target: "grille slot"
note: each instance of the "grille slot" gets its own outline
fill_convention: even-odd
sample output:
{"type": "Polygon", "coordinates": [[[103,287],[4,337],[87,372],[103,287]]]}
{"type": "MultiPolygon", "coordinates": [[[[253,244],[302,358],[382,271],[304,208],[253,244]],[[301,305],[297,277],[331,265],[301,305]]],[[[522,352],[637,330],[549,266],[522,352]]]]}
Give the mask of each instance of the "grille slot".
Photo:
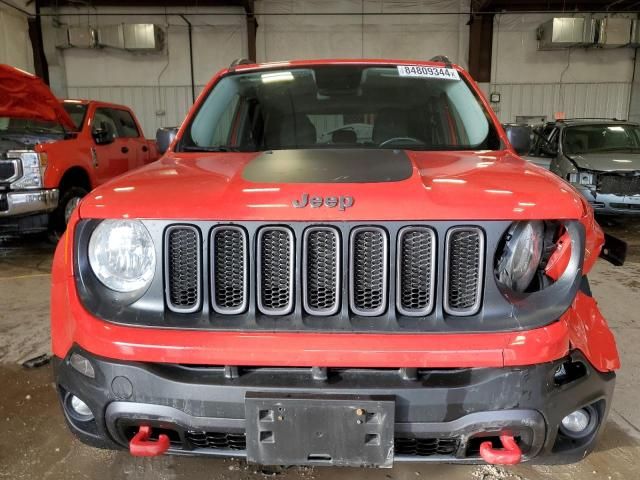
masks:
{"type": "Polygon", "coordinates": [[[435,234],[432,229],[425,227],[405,227],[398,233],[397,256],[397,267],[396,272],[397,276],[396,303],[398,311],[403,315],[412,316],[421,316],[429,314],[433,308],[434,300],[435,248],[435,234]]]}
{"type": "Polygon", "coordinates": [[[366,316],[379,316],[385,312],[387,303],[388,275],[388,240],[386,231],[378,227],[359,227],[352,230],[350,241],[349,297],[351,310],[357,315],[366,316]]]}
{"type": "Polygon", "coordinates": [[[340,293],[340,238],[339,233],[336,229],[329,227],[311,227],[305,230],[303,244],[303,300],[305,311],[311,314],[321,316],[335,315],[340,307],[339,297],[340,293]]]}
{"type": "Polygon", "coordinates": [[[294,279],[294,239],[292,231],[285,227],[270,226],[259,229],[257,241],[258,248],[257,269],[257,275],[258,281],[257,286],[258,308],[262,313],[270,315],[286,315],[292,312],[294,301],[293,283],[294,279]]]}
{"type": "Polygon", "coordinates": [[[620,175],[610,174],[608,175],[603,175],[599,176],[597,189],[598,193],[606,194],[627,195],[635,195],[640,194],[640,175],[620,175]]]}
{"type": "Polygon", "coordinates": [[[184,433],[186,439],[194,448],[199,448],[219,450],[229,450],[242,451],[246,449],[246,433],[208,432],[204,431],[188,431],[184,433]]]}
{"type": "Polygon", "coordinates": [[[481,302],[482,281],[484,269],[484,234],[478,227],[457,227],[450,229],[447,233],[447,248],[445,262],[445,274],[444,309],[448,314],[462,316],[475,314],[479,310],[481,302]]]}
{"type": "Polygon", "coordinates": [[[460,443],[459,438],[426,438],[404,437],[396,437],[394,441],[394,451],[395,455],[421,456],[422,457],[438,455],[439,456],[454,456],[459,447],[460,443]]]}
{"type": "Polygon", "coordinates": [[[0,182],[10,182],[16,179],[17,169],[16,170],[17,165],[17,161],[0,161],[0,182]]]}
{"type": "Polygon", "coordinates": [[[221,314],[240,314],[246,310],[248,303],[248,244],[246,232],[241,227],[233,226],[218,226],[213,229],[211,235],[211,256],[212,302],[214,311],[221,314]]]}
{"type": "Polygon", "coordinates": [[[179,225],[168,228],[165,234],[165,254],[167,258],[165,271],[166,297],[168,307],[173,311],[183,313],[195,312],[199,309],[201,298],[201,244],[199,230],[192,226],[179,225]]]}

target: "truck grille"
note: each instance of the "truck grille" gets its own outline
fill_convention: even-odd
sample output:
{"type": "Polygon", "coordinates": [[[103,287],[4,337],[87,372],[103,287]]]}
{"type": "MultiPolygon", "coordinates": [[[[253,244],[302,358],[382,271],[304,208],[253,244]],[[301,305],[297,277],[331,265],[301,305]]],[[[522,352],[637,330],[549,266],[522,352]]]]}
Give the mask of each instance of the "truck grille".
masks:
{"type": "Polygon", "coordinates": [[[15,176],[16,172],[15,166],[15,162],[11,161],[0,161],[0,182],[7,181],[15,176]]]}
{"type": "Polygon", "coordinates": [[[597,192],[603,194],[632,195],[636,195],[640,194],[640,175],[627,175],[605,174],[598,177],[598,185],[597,192]]]}
{"type": "Polygon", "coordinates": [[[209,292],[211,310],[220,316],[227,316],[258,313],[264,317],[288,317],[295,312],[297,318],[350,316],[363,319],[388,315],[402,317],[425,317],[435,312],[437,292],[441,292],[444,311],[451,316],[465,316],[477,313],[482,300],[485,253],[485,233],[478,227],[451,227],[437,234],[436,228],[426,225],[403,226],[394,231],[381,226],[359,225],[313,225],[299,226],[270,225],[248,226],[218,224],[205,233],[208,263],[206,281],[202,272],[203,239],[200,226],[177,225],[166,228],[164,243],[166,301],[170,310],[177,313],[193,312],[203,307],[203,292],[209,292]],[[438,290],[436,276],[439,249],[445,277],[442,287],[438,290]],[[437,244],[438,234],[445,239],[441,250],[437,244]]]}
{"type": "Polygon", "coordinates": [[[196,311],[199,307],[201,294],[200,282],[201,270],[201,244],[199,230],[191,226],[172,226],[167,229],[165,247],[167,254],[167,302],[170,309],[177,312],[188,313],[196,311]]]}

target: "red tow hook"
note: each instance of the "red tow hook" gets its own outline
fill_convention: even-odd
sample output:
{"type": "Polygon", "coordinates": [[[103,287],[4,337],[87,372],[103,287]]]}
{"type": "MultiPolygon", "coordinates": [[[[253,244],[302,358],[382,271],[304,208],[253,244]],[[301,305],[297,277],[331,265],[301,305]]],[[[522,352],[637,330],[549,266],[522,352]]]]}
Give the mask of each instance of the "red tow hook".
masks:
{"type": "Polygon", "coordinates": [[[480,455],[488,464],[497,465],[514,465],[520,463],[521,459],[522,453],[513,436],[509,435],[500,435],[500,439],[504,449],[494,449],[490,441],[483,442],[480,446],[480,455]]]}
{"type": "Polygon", "coordinates": [[[170,448],[170,441],[168,436],[164,434],[160,434],[157,441],[153,440],[150,440],[151,430],[151,426],[140,426],[139,430],[131,440],[129,444],[129,450],[132,456],[149,457],[158,456],[163,454],[170,448]]]}

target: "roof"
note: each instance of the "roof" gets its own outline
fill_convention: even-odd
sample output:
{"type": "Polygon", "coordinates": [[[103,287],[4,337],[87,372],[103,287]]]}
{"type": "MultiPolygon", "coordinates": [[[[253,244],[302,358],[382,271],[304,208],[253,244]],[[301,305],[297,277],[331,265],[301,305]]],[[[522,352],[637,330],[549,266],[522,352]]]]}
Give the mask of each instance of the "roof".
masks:
{"type": "Polygon", "coordinates": [[[557,120],[554,122],[549,122],[552,123],[561,124],[566,126],[587,125],[615,124],[624,124],[637,125],[637,123],[626,120],[611,118],[571,118],[567,119],[557,120]]]}

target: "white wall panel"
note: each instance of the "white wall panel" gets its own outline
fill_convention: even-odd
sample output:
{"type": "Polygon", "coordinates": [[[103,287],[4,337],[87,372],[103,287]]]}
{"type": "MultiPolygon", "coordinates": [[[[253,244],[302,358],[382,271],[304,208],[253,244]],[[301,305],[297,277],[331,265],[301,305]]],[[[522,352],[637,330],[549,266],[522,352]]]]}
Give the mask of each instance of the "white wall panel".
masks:
{"type": "Polygon", "coordinates": [[[501,100],[496,109],[501,122],[514,122],[517,115],[546,116],[549,121],[554,118],[556,112],[564,112],[566,118],[593,117],[626,119],[628,115],[628,109],[631,83],[570,83],[566,84],[498,84],[490,86],[485,86],[485,93],[498,92],[501,96],[501,100]]]}
{"type": "Polygon", "coordinates": [[[427,59],[440,54],[448,56],[465,67],[467,63],[468,29],[466,22],[469,18],[456,13],[469,11],[469,0],[412,0],[263,0],[255,2],[258,14],[257,51],[259,61],[275,61],[296,58],[404,58],[427,59]],[[430,15],[407,15],[416,12],[430,15]],[[301,12],[307,15],[294,15],[301,12]]]}
{"type": "MultiPolygon", "coordinates": [[[[79,98],[106,101],[128,106],[134,110],[143,128],[145,136],[154,139],[157,128],[165,126],[180,126],[192,104],[191,97],[191,86],[178,86],[146,87],[140,86],[117,86],[107,87],[85,86],[68,87],[69,98],[79,98]]],[[[202,90],[203,86],[197,86],[196,95],[202,90]]]]}
{"type": "Polygon", "coordinates": [[[28,31],[28,25],[27,16],[3,4],[0,4],[0,63],[8,64],[30,72],[34,72],[33,53],[28,31]]]}

